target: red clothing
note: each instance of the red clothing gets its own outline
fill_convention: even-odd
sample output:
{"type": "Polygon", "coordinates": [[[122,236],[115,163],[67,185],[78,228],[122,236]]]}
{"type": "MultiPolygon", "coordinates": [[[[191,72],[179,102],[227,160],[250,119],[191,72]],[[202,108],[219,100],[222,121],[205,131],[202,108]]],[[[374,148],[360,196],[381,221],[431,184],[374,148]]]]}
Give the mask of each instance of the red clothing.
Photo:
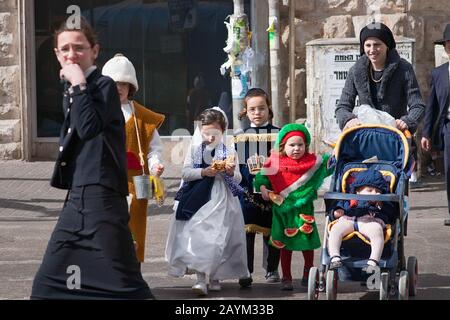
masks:
{"type": "Polygon", "coordinates": [[[317,160],[316,155],[310,153],[306,153],[299,159],[292,159],[287,156],[283,156],[273,152],[264,165],[268,172],[274,172],[275,174],[267,174],[268,179],[269,179],[274,192],[278,194],[299,179],[315,165],[317,160]]]}

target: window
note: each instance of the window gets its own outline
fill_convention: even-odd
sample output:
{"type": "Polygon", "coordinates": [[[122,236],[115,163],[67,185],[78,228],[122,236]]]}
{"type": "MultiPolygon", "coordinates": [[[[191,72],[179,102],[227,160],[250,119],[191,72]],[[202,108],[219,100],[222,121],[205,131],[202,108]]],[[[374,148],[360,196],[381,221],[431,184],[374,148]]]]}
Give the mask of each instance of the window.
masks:
{"type": "Polygon", "coordinates": [[[62,103],[62,85],[58,77],[60,67],[53,52],[53,32],[67,17],[66,10],[68,6],[75,4],[79,6],[83,14],[90,22],[99,36],[101,49],[97,62],[99,68],[117,53],[122,53],[132,61],[136,69],[140,89],[133,98],[148,108],[166,115],[166,120],[160,130],[160,135],[169,135],[176,129],[187,127],[186,103],[188,94],[193,87],[194,79],[201,73],[204,77],[205,88],[210,98],[208,107],[218,104],[221,95],[224,91],[231,96],[230,80],[220,75],[219,67],[227,59],[223,49],[226,45],[227,31],[223,21],[233,12],[233,1],[196,1],[196,19],[192,22],[194,27],[180,28],[179,22],[170,15],[167,1],[125,1],[87,0],[83,1],[63,0],[58,1],[46,0],[35,0],[35,16],[37,115],[37,137],[57,137],[63,120],[62,103]],[[176,27],[169,22],[176,21],[176,27]]]}

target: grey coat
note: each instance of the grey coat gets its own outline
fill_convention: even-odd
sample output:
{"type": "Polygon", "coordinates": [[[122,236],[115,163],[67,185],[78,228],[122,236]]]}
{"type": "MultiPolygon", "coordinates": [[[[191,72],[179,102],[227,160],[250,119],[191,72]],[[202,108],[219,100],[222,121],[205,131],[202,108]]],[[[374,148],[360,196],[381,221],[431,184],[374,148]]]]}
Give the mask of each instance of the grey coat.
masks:
{"type": "MultiPolygon", "coordinates": [[[[388,113],[396,119],[401,119],[407,124],[410,131],[415,131],[424,113],[425,108],[415,74],[412,65],[407,61],[400,57],[396,49],[391,49],[388,53],[386,64],[382,79],[380,88],[377,94],[379,109],[388,113]]],[[[347,122],[356,116],[352,112],[355,106],[355,100],[357,95],[361,104],[367,104],[374,107],[370,90],[370,80],[368,70],[370,61],[364,53],[360,58],[350,69],[338,104],[335,111],[335,115],[341,131],[347,122]]]]}

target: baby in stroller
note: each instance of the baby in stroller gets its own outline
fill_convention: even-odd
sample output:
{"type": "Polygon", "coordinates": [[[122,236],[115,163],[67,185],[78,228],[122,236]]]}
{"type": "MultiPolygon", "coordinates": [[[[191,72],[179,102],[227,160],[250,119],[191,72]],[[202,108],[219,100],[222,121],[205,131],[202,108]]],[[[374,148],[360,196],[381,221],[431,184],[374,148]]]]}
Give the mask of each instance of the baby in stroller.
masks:
{"type": "MultiPolygon", "coordinates": [[[[331,261],[328,269],[333,270],[342,267],[342,263],[340,253],[340,249],[343,237],[354,231],[358,231],[370,240],[371,253],[366,266],[361,270],[366,273],[369,265],[378,267],[384,245],[384,229],[395,217],[395,209],[391,202],[372,201],[340,200],[336,204],[331,213],[331,219],[337,219],[330,231],[328,249],[331,261]]],[[[350,186],[350,193],[369,195],[385,194],[389,192],[389,184],[378,170],[370,168],[357,174],[355,180],[350,186]]]]}

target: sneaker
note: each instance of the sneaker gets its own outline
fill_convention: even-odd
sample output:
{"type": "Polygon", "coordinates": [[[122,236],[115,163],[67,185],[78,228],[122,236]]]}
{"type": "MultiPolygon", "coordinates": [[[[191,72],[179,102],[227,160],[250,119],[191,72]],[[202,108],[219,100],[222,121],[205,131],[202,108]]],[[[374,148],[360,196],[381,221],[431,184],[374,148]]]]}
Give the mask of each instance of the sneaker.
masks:
{"type": "Polygon", "coordinates": [[[445,227],[446,226],[450,226],[450,219],[445,219],[444,222],[445,227]]]}
{"type": "Polygon", "coordinates": [[[219,280],[210,280],[209,285],[209,291],[219,291],[221,290],[221,286],[219,280]]]}
{"type": "Polygon", "coordinates": [[[293,289],[293,287],[292,280],[284,280],[282,281],[281,290],[286,291],[292,291],[293,289]]]}
{"type": "Polygon", "coordinates": [[[276,283],[281,281],[278,271],[275,271],[271,272],[267,272],[266,276],[265,276],[267,283],[276,283]]]}
{"type": "Polygon", "coordinates": [[[197,282],[192,288],[193,292],[194,292],[200,296],[206,296],[208,293],[207,287],[205,282],[197,282]]]}
{"type": "Polygon", "coordinates": [[[248,277],[244,278],[240,278],[239,280],[239,284],[241,287],[242,288],[246,288],[250,287],[253,281],[252,277],[248,277]]]}

